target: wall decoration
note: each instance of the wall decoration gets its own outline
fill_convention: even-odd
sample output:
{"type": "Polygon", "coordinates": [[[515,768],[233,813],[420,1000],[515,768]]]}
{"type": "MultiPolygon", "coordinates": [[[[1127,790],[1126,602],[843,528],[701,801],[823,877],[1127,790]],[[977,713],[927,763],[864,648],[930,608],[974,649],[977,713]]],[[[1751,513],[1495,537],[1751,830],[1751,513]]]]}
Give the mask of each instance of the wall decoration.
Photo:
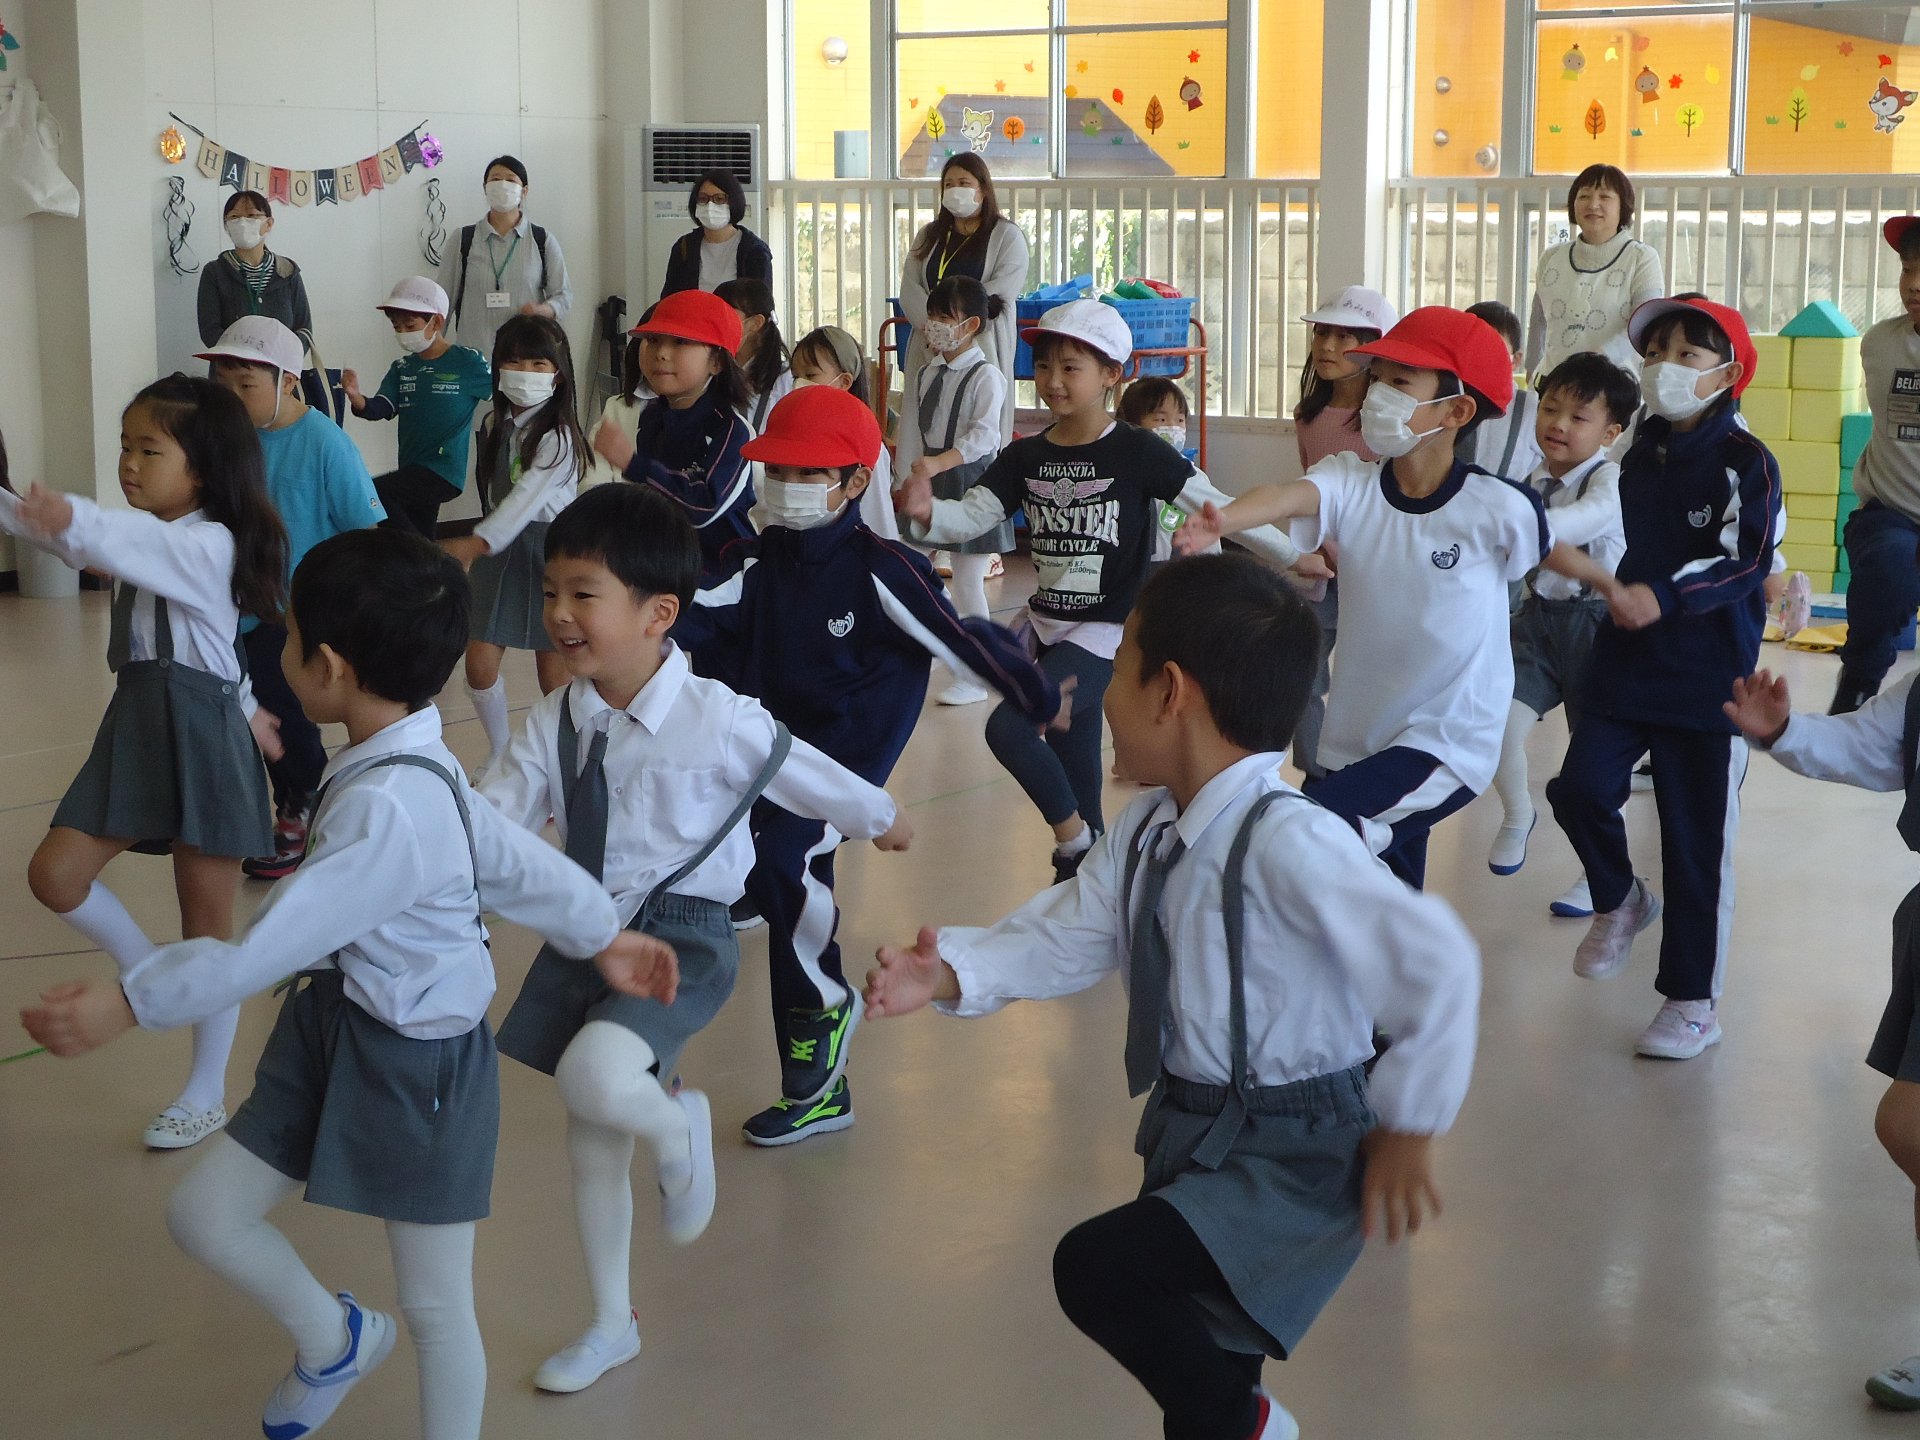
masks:
{"type": "Polygon", "coordinates": [[[158,146],[163,159],[170,165],[180,164],[184,159],[186,151],[184,139],[177,128],[169,126],[159,137],[158,146]]]}
{"type": "Polygon", "coordinates": [[[1856,47],[1850,40],[1841,42],[1838,47],[1838,52],[1841,56],[1846,57],[1851,56],[1854,52],[1856,47]]]}
{"type": "Polygon", "coordinates": [[[1920,92],[1901,90],[1882,75],[1877,89],[1867,102],[1869,110],[1876,116],[1875,132],[1893,134],[1908,117],[1902,112],[1920,100],[1920,92]]]}
{"type": "Polygon", "coordinates": [[[1583,128],[1590,137],[1597,141],[1606,129],[1606,113],[1601,103],[1596,98],[1588,108],[1583,118],[1583,128]]]}
{"type": "Polygon", "coordinates": [[[1810,117],[1810,104],[1808,95],[1804,88],[1796,86],[1791,93],[1786,113],[1787,118],[1791,121],[1795,132],[1800,132],[1803,123],[1810,117]]]}
{"type": "Polygon", "coordinates": [[[420,235],[422,255],[432,267],[439,268],[445,252],[446,235],[445,224],[446,206],[441,194],[439,177],[430,177],[425,184],[424,213],[420,235]]]}
{"type": "MultiPolygon", "coordinates": [[[[253,159],[218,142],[190,122],[170,112],[169,119],[199,137],[194,169],[203,177],[227,188],[254,190],[274,201],[296,205],[340,203],[395,184],[414,169],[437,167],[444,158],[443,148],[422,122],[388,146],[349,165],[312,170],[296,170],[253,159]]],[[[161,136],[162,154],[173,164],[185,155],[185,141],[172,127],[161,136]],[[168,154],[169,136],[178,148],[178,155],[168,154]]]]}
{"type": "Polygon", "coordinates": [[[1689,137],[1704,118],[1701,108],[1691,103],[1682,107],[1676,117],[1685,130],[1685,134],[1689,137]]]}
{"type": "Polygon", "coordinates": [[[7,28],[4,23],[0,21],[0,72],[4,72],[7,68],[7,52],[15,52],[21,48],[20,41],[7,28]]]}
{"type": "Polygon", "coordinates": [[[1677,73],[1670,76],[1668,82],[1669,89],[1676,90],[1682,87],[1684,83],[1684,77],[1677,73]]]}
{"type": "Polygon", "coordinates": [[[1006,90],[1006,81],[1003,79],[996,79],[994,83],[996,93],[1004,94],[1006,90]]]}
{"type": "Polygon", "coordinates": [[[1196,65],[1200,63],[1201,57],[1201,52],[1197,49],[1193,49],[1188,52],[1188,63],[1196,65]]]}
{"type": "Polygon", "coordinates": [[[1112,92],[1112,99],[1116,106],[1124,103],[1124,91],[1117,87],[1112,92]]]}
{"type": "Polygon", "coordinates": [[[1820,70],[1819,65],[1811,64],[1802,68],[1800,72],[1800,78],[1805,81],[1812,81],[1818,77],[1820,70]]]}
{"type": "Polygon", "coordinates": [[[1201,88],[1198,82],[1189,77],[1184,80],[1177,93],[1179,99],[1185,102],[1190,112],[1202,107],[1201,88]]]}
{"type": "Polygon", "coordinates": [[[995,116],[994,110],[978,110],[963,106],[962,133],[969,143],[974,153],[984,153],[990,140],[995,116]]]}
{"type": "Polygon", "coordinates": [[[1010,143],[1019,141],[1026,132],[1026,126],[1024,121],[1019,115],[1011,115],[1002,125],[1002,132],[1010,143]]]}
{"type": "Polygon", "coordinates": [[[1579,80],[1586,66],[1586,58],[1579,44],[1575,43],[1562,57],[1562,79],[1570,82],[1579,80]]]}
{"type": "Polygon", "coordinates": [[[1144,122],[1150,136],[1165,124],[1165,113],[1160,98],[1155,94],[1149,101],[1145,111],[1144,122]]]}
{"type": "Polygon", "coordinates": [[[1891,68],[1894,64],[1894,57],[1884,54],[1877,55],[1877,65],[1883,69],[1891,68]]]}
{"type": "Polygon", "coordinates": [[[1090,138],[1098,135],[1104,129],[1104,123],[1097,106],[1090,104],[1081,123],[1081,128],[1084,134],[1090,138]]]}
{"type": "Polygon", "coordinates": [[[163,229],[166,237],[169,263],[175,275],[183,277],[200,269],[197,260],[190,265],[183,263],[183,256],[190,255],[187,242],[195,210],[193,203],[186,197],[184,178],[178,174],[168,177],[168,197],[162,211],[163,229]]]}
{"type": "Polygon", "coordinates": [[[936,104],[929,110],[925,125],[926,133],[930,140],[939,140],[946,132],[947,127],[944,117],[936,104]]]}
{"type": "Polygon", "coordinates": [[[1659,98],[1660,82],[1658,75],[1649,67],[1643,66],[1636,78],[1634,84],[1644,104],[1656,104],[1659,98]]]}

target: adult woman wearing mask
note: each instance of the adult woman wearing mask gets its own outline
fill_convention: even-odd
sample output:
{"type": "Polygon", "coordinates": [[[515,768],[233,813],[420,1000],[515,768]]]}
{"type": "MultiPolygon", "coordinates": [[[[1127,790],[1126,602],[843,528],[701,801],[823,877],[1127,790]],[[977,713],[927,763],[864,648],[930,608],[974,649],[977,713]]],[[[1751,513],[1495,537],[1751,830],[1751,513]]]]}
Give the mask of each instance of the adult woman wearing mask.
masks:
{"type": "MultiPolygon", "coordinates": [[[[305,343],[311,343],[312,329],[310,306],[300,269],[294,261],[267,248],[266,239],[275,226],[268,198],[254,191],[240,190],[228,199],[223,210],[223,226],[232,247],[201,268],[197,304],[197,324],[202,344],[213,346],[232,323],[248,315],[263,315],[278,321],[305,343]]],[[[309,369],[302,374],[302,387],[310,403],[320,404],[324,398],[317,373],[309,369]]]]}
{"type": "Polygon", "coordinates": [[[1525,358],[1526,374],[1543,377],[1574,353],[1597,352],[1635,377],[1640,374],[1641,360],[1628,337],[1628,319],[1644,302],[1666,295],[1663,267],[1658,253],[1629,232],[1636,200],[1631,180],[1617,167],[1597,163],[1580,172],[1568,189],[1567,212],[1576,236],[1549,248],[1539,262],[1525,358]]]}
{"type": "Polygon", "coordinates": [[[1015,302],[1027,280],[1029,257],[1028,241],[1019,226],[1000,212],[990,172],[978,155],[968,152],[949,158],[941,174],[941,212],[918,233],[905,263],[899,291],[900,304],[914,331],[903,366],[904,393],[913,395],[920,370],[934,357],[925,340],[928,292],[945,277],[969,275],[1002,300],[1001,314],[985,323],[977,337],[978,348],[1006,379],[1001,418],[1002,445],[1011,439],[1014,412],[1013,359],[1016,341],[1015,302]]]}
{"type": "Polygon", "coordinates": [[[773,260],[767,242],[741,223],[746,211],[745,193],[737,177],[725,170],[712,168],[696,179],[689,196],[688,211],[697,226],[674,243],[660,297],[694,288],[710,292],[733,279],[752,279],[773,285],[773,260]]]}
{"type": "Polygon", "coordinates": [[[484,224],[463,226],[458,244],[444,258],[437,278],[452,300],[449,332],[458,342],[488,355],[501,325],[514,314],[540,315],[563,323],[574,301],[561,246],[544,227],[528,221],[523,207],[529,186],[526,166],[509,154],[491,160],[482,174],[489,209],[484,224]]]}

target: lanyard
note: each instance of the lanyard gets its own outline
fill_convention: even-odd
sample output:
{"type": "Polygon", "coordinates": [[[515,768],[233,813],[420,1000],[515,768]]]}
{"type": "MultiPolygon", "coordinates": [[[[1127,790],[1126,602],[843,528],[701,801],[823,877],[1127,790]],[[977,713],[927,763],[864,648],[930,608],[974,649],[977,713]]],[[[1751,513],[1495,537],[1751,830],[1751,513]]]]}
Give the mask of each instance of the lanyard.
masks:
{"type": "MultiPolygon", "coordinates": [[[[496,291],[503,287],[503,276],[517,249],[519,237],[517,231],[505,257],[493,266],[496,291]]],[[[489,262],[491,265],[494,246],[494,236],[490,234],[488,241],[489,262]]]]}
{"type": "Polygon", "coordinates": [[[950,235],[937,264],[937,278],[943,281],[946,276],[947,270],[952,260],[962,251],[966,248],[967,238],[963,237],[957,246],[953,244],[953,239],[950,235]]]}

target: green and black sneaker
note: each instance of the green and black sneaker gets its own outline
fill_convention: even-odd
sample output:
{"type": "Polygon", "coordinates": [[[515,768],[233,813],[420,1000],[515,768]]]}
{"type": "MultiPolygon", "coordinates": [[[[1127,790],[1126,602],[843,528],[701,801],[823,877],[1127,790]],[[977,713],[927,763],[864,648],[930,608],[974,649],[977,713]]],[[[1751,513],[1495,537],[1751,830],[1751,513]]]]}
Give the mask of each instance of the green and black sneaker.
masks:
{"type": "Polygon", "coordinates": [[[848,1080],[843,1074],[826,1096],[809,1101],[795,1101],[783,1098],[745,1123],[742,1131],[748,1142],[758,1147],[775,1147],[793,1144],[816,1135],[830,1133],[851,1127],[854,1121],[848,1080]]]}
{"type": "Polygon", "coordinates": [[[805,1103],[828,1096],[846,1071],[851,1038],[864,1016],[864,999],[858,990],[850,990],[848,999],[839,1007],[822,1011],[790,1011],[784,1028],[786,1051],[781,1060],[781,1087],[784,1098],[805,1103]]]}

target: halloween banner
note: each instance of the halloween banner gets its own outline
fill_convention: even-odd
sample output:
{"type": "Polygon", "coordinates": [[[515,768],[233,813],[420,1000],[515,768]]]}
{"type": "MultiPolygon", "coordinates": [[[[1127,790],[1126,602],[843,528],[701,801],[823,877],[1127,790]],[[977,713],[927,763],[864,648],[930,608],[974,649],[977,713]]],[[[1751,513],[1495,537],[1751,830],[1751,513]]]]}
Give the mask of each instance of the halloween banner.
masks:
{"type": "Polygon", "coordinates": [[[179,116],[170,114],[170,118],[199,138],[194,168],[204,177],[230,189],[252,189],[268,195],[272,201],[303,205],[343,203],[395,184],[416,168],[435,168],[444,156],[442,148],[423,122],[379,151],[350,163],[314,169],[292,169],[253,158],[219,142],[179,116]]]}

